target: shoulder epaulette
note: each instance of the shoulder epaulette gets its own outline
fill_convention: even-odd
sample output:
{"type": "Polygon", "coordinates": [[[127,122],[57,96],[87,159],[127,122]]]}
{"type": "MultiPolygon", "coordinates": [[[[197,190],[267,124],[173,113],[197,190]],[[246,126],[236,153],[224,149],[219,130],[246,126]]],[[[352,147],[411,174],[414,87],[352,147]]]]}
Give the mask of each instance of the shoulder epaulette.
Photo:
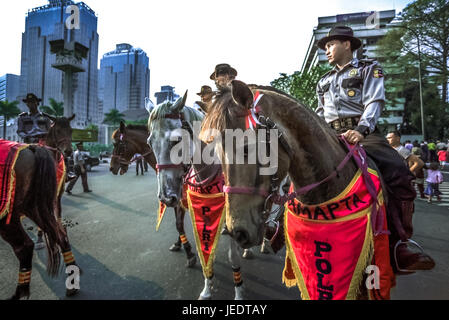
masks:
{"type": "Polygon", "coordinates": [[[20,114],[19,117],[25,116],[29,114],[26,112],[24,112],[20,114]]]}
{"type": "Polygon", "coordinates": [[[370,65],[378,62],[374,59],[370,59],[366,58],[368,59],[363,59],[359,60],[359,63],[365,65],[370,65]]]}

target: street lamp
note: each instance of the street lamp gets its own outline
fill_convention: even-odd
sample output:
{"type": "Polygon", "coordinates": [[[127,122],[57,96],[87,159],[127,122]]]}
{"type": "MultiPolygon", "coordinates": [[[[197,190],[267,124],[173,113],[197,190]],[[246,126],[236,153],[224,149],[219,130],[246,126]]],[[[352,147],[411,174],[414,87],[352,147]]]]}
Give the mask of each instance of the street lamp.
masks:
{"type": "Polygon", "coordinates": [[[419,81],[420,102],[421,116],[421,124],[422,130],[423,140],[425,140],[425,127],[424,120],[423,95],[422,84],[421,63],[421,56],[420,43],[420,39],[419,34],[417,34],[415,30],[412,29],[402,25],[398,25],[394,27],[396,27],[403,28],[411,32],[415,36],[417,40],[418,50],[418,59],[419,67],[418,65],[419,81]]]}

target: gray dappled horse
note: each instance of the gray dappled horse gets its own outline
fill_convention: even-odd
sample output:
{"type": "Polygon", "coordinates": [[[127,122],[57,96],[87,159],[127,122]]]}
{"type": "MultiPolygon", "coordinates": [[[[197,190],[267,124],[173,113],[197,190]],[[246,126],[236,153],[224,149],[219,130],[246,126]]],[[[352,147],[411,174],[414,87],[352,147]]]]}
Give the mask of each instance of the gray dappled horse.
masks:
{"type": "MultiPolygon", "coordinates": [[[[192,108],[185,106],[187,95],[187,91],[183,98],[181,98],[174,104],[166,103],[157,107],[151,112],[148,124],[150,131],[150,135],[148,142],[152,149],[156,157],[159,166],[158,181],[159,188],[158,195],[160,201],[171,207],[175,206],[182,200],[183,184],[186,173],[186,169],[184,165],[173,165],[170,156],[172,148],[181,141],[183,132],[189,132],[193,134],[192,126],[194,121],[202,121],[204,117],[202,113],[192,108]]],[[[230,246],[228,257],[234,271],[239,270],[241,265],[240,252],[240,248],[233,239],[229,236],[230,246]]],[[[198,174],[201,180],[207,179],[216,170],[216,166],[208,166],[204,164],[193,164],[194,169],[198,174]]],[[[211,299],[212,295],[213,277],[206,278],[204,288],[199,297],[200,300],[211,299]]],[[[242,280],[235,287],[235,299],[239,300],[243,299],[243,291],[242,280]]],[[[193,139],[190,139],[190,155],[193,155],[193,139]]]]}

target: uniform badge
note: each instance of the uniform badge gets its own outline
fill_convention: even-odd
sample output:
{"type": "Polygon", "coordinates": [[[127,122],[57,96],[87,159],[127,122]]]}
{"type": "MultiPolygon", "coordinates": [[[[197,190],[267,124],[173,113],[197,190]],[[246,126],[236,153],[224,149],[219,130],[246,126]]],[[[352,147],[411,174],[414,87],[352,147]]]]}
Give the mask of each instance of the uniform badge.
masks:
{"type": "Polygon", "coordinates": [[[348,96],[350,97],[354,97],[356,94],[357,93],[353,90],[349,90],[348,92],[348,96]]]}
{"type": "Polygon", "coordinates": [[[375,69],[374,72],[374,78],[380,78],[384,77],[382,69],[375,69]]]}
{"type": "Polygon", "coordinates": [[[352,77],[353,77],[357,76],[358,72],[358,71],[357,69],[353,69],[349,72],[349,76],[352,77]]]}

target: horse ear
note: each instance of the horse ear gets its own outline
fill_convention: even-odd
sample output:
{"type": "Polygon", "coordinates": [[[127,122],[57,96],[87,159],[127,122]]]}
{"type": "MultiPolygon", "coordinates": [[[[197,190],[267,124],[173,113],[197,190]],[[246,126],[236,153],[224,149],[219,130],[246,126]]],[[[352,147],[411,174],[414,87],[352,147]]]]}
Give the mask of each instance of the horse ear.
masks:
{"type": "Polygon", "coordinates": [[[178,113],[180,113],[183,108],[185,107],[188,95],[188,90],[187,90],[184,96],[178,100],[172,108],[172,110],[178,113]]]}
{"type": "Polygon", "coordinates": [[[53,122],[57,122],[56,121],[57,118],[52,116],[45,113],[43,113],[44,116],[48,118],[53,122]]]}
{"type": "Polygon", "coordinates": [[[234,80],[231,82],[232,90],[232,96],[236,103],[245,107],[249,109],[252,107],[254,98],[252,93],[248,86],[243,82],[238,80],[234,80]]]}
{"type": "Polygon", "coordinates": [[[125,133],[126,126],[124,122],[122,121],[121,120],[120,127],[120,133],[125,133]]]}
{"type": "Polygon", "coordinates": [[[68,121],[70,122],[74,120],[76,116],[74,113],[69,119],[68,117],[68,121]]]}
{"type": "Polygon", "coordinates": [[[153,110],[154,110],[155,106],[153,102],[152,103],[151,99],[147,98],[145,100],[145,107],[149,114],[150,112],[150,115],[153,110]]]}

